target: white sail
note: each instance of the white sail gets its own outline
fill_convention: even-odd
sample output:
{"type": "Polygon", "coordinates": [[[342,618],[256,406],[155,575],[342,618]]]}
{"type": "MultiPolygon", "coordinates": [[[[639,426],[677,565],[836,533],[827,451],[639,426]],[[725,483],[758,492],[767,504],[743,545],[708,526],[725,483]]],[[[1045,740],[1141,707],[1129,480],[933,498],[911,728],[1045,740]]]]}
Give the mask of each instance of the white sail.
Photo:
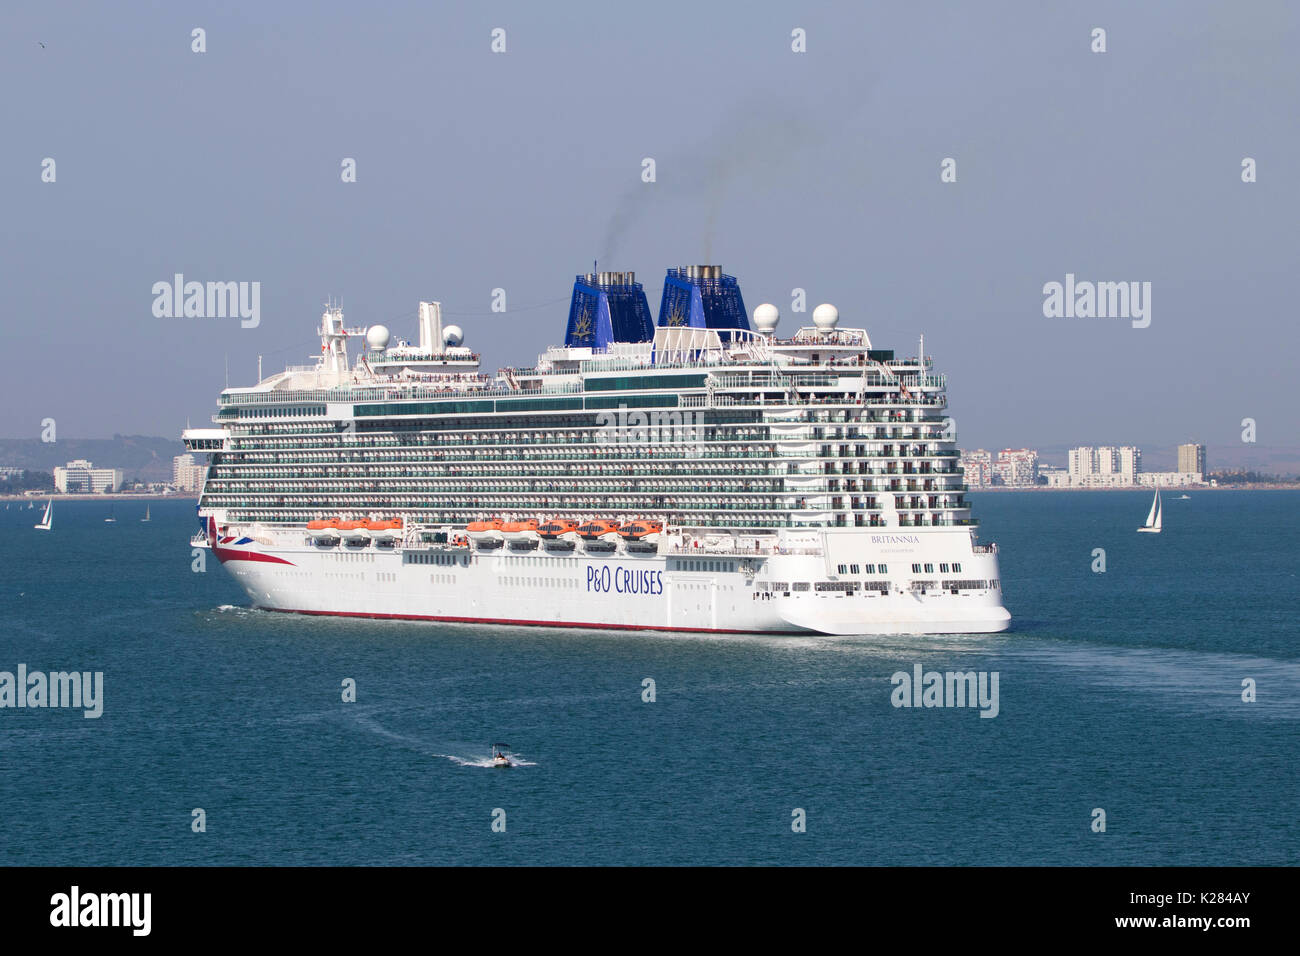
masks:
{"type": "Polygon", "coordinates": [[[51,498],[48,502],[41,522],[34,527],[38,530],[50,530],[52,526],[52,510],[53,504],[51,498]]]}
{"type": "Polygon", "coordinates": [[[1137,530],[1143,532],[1160,533],[1162,524],[1162,515],[1161,502],[1158,488],[1157,488],[1150,511],[1147,517],[1145,524],[1137,530]]]}
{"type": "Polygon", "coordinates": [[[1154,527],[1159,513],[1159,495],[1157,491],[1152,503],[1149,513],[1144,524],[1145,527],[1154,527]]]}

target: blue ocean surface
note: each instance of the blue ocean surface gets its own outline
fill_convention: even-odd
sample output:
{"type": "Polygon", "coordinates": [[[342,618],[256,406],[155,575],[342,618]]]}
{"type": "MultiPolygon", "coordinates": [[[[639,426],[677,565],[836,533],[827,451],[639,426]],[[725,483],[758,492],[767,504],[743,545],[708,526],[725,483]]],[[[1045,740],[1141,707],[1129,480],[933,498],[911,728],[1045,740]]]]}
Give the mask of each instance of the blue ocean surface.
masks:
{"type": "Polygon", "coordinates": [[[1294,824],[1300,747],[1300,659],[1296,625],[1299,492],[1194,490],[1187,501],[1166,494],[1162,535],[1136,534],[1151,501],[1148,492],[1004,492],[975,495],[982,541],[997,540],[1012,631],[990,636],[840,638],[716,636],[481,627],[260,613],[214,560],[204,574],[191,571],[192,501],[154,501],[146,524],[143,503],[119,501],[109,524],[107,502],[58,502],[52,533],[33,531],[40,510],[0,506],[0,669],[103,671],[104,715],[87,720],[79,710],[0,708],[0,862],[8,864],[868,864],[1256,865],[1300,863],[1300,829],[1294,824]],[[922,669],[999,673],[999,715],[982,719],[977,708],[895,708],[891,675],[922,669]],[[523,765],[503,772],[486,766],[490,743],[507,742],[523,765]],[[346,678],[357,682],[356,703],[341,700],[346,678]],[[655,680],[655,702],[643,702],[643,678],[655,680]],[[1093,832],[1094,809],[1105,810],[1105,832],[1093,832]],[[795,809],[805,811],[806,833],[792,829],[795,809]],[[1244,680],[1255,682],[1257,700],[1242,701],[1244,680]],[[192,830],[195,808],[204,810],[205,832],[192,830]],[[1105,573],[1093,571],[1097,548],[1105,551],[1105,573]]]}

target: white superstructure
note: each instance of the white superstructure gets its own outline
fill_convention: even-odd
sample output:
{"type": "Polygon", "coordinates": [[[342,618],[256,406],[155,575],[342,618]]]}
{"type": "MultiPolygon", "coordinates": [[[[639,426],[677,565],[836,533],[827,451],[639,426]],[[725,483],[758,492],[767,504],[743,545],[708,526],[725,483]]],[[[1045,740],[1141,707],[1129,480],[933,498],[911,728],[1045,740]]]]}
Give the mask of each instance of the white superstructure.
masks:
{"type": "Polygon", "coordinates": [[[214,428],[186,430],[187,448],[211,456],[199,508],[204,528],[193,544],[211,550],[260,608],[298,612],[494,623],[732,632],[911,633],[992,632],[1007,628],[995,545],[979,545],[946,417],[946,382],[925,355],[903,360],[873,346],[865,329],[841,328],[834,307],[818,306],[813,325],[779,339],[775,307],[759,305],[751,331],[735,281],[713,265],[669,271],[658,327],[649,326],[644,294],[630,272],[579,275],[565,345],[549,349],[534,366],[484,374],[457,327],[443,327],[438,303],[421,303],[419,345],[392,344],[386,328],[346,329],[339,308],[325,309],[320,360],[223,393],[214,428]],[[363,344],[356,362],[348,360],[349,339],[363,344]]]}

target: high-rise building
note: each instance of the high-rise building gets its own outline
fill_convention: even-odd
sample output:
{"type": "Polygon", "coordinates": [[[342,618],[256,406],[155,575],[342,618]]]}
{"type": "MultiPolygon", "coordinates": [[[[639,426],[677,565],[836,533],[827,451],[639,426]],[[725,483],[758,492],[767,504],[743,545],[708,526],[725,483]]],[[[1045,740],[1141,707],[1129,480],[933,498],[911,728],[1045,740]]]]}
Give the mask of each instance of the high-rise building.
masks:
{"type": "Polygon", "coordinates": [[[1118,450],[1119,473],[1126,484],[1137,484],[1137,476],[1142,472],[1141,461],[1141,450],[1132,446],[1121,446],[1118,450]]]}
{"type": "Polygon", "coordinates": [[[64,467],[54,467],[54,480],[56,489],[63,493],[100,493],[117,491],[122,484],[123,472],[119,469],[95,468],[89,460],[80,459],[68,462],[64,467]]]}
{"type": "Polygon", "coordinates": [[[1096,449],[1090,446],[1081,446],[1069,450],[1068,457],[1068,473],[1072,479],[1083,479],[1096,473],[1096,449]]]}
{"type": "Polygon", "coordinates": [[[994,467],[994,474],[1004,485],[1021,487],[1036,485],[1038,476],[1038,457],[1036,449],[1004,449],[999,452],[997,461],[994,467]]]}
{"type": "Polygon", "coordinates": [[[1134,485],[1138,483],[1138,476],[1141,472],[1141,450],[1134,446],[1082,446],[1069,450],[1068,484],[1077,487],[1110,487],[1134,485]]]}
{"type": "Polygon", "coordinates": [[[971,487],[986,487],[992,484],[993,474],[993,464],[991,452],[983,449],[977,449],[972,451],[963,452],[960,457],[960,464],[963,470],[966,484],[971,487]]]}
{"type": "Polygon", "coordinates": [[[173,485],[179,491],[198,493],[201,490],[208,466],[196,464],[194,454],[184,454],[173,458],[173,485]]]}
{"type": "Polygon", "coordinates": [[[1206,453],[1205,445],[1197,443],[1189,443],[1178,446],[1178,464],[1177,471],[1184,473],[1196,473],[1204,476],[1206,468],[1206,453]]]}

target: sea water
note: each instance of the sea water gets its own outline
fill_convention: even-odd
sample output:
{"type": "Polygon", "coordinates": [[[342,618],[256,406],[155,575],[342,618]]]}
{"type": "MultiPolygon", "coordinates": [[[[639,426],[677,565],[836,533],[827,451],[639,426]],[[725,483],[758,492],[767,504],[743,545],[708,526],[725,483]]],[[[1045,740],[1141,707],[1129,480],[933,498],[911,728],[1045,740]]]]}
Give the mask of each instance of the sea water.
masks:
{"type": "Polygon", "coordinates": [[[1194,491],[1187,501],[1165,494],[1163,534],[1136,534],[1149,506],[1149,492],[977,493],[981,541],[997,540],[1012,629],[996,636],[760,637],[534,629],[313,617],[257,611],[215,560],[196,573],[187,538],[198,528],[192,501],[154,501],[146,524],[143,503],[117,502],[113,524],[105,502],[57,502],[53,532],[33,531],[39,510],[0,511],[0,670],[103,672],[103,715],[88,720],[78,708],[0,708],[0,862],[11,864],[1294,864],[1300,861],[1300,828],[1294,826],[1300,708],[1300,651],[1296,640],[1299,492],[1194,491]],[[896,707],[894,674],[922,671],[998,673],[998,715],[983,719],[977,707],[896,707]],[[517,753],[515,769],[491,769],[488,748],[497,741],[517,753]]]}

